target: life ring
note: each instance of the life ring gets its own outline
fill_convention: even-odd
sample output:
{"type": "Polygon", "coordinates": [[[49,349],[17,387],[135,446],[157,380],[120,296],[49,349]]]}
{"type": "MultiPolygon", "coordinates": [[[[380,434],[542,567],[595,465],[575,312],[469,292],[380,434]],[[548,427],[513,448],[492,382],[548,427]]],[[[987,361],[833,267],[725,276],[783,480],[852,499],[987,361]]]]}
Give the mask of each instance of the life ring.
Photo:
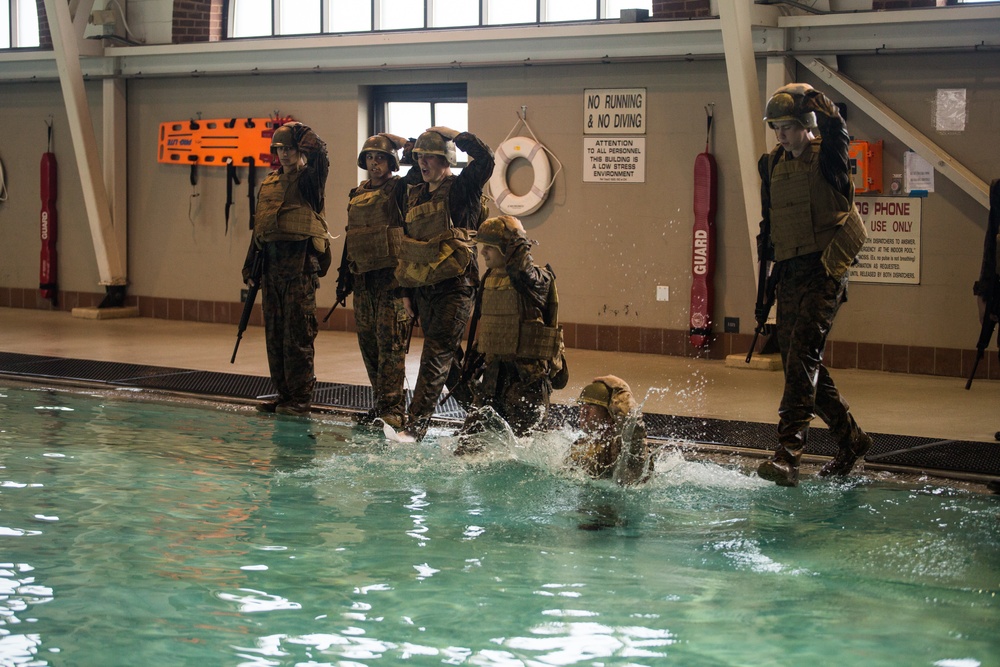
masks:
{"type": "Polygon", "coordinates": [[[547,197],[551,181],[551,168],[544,146],[527,137],[519,136],[507,139],[495,151],[495,167],[490,180],[490,188],[497,206],[502,213],[513,215],[528,215],[540,208],[547,197]],[[507,182],[507,168],[516,158],[524,158],[531,163],[534,175],[534,180],[530,190],[525,195],[516,195],[511,191],[507,182]]]}

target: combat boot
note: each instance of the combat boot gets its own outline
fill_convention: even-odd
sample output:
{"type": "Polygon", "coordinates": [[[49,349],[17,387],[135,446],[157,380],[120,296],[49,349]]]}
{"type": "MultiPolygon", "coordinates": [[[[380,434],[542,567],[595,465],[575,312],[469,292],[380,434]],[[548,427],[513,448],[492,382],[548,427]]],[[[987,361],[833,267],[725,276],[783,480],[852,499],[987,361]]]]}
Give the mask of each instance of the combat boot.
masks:
{"type": "Polygon", "coordinates": [[[818,473],[819,477],[826,477],[831,475],[844,476],[850,473],[858,459],[862,457],[871,447],[872,441],[869,435],[859,429],[860,433],[853,441],[842,443],[835,457],[820,469],[818,473]]]}
{"type": "Polygon", "coordinates": [[[289,402],[281,404],[276,407],[275,412],[280,415],[301,417],[305,417],[311,415],[311,404],[308,402],[289,402]]]}
{"type": "Polygon", "coordinates": [[[760,464],[757,470],[758,476],[765,480],[773,482],[779,486],[794,487],[798,485],[799,470],[797,464],[780,458],[775,457],[760,464]]]}
{"type": "Polygon", "coordinates": [[[269,401],[261,403],[256,406],[256,411],[263,413],[274,414],[280,402],[276,400],[274,401],[269,401]]]}
{"type": "Polygon", "coordinates": [[[798,485],[799,475],[799,464],[802,448],[798,447],[791,449],[780,443],[773,456],[759,465],[757,471],[758,476],[765,480],[773,482],[779,486],[794,487],[798,485]]]}

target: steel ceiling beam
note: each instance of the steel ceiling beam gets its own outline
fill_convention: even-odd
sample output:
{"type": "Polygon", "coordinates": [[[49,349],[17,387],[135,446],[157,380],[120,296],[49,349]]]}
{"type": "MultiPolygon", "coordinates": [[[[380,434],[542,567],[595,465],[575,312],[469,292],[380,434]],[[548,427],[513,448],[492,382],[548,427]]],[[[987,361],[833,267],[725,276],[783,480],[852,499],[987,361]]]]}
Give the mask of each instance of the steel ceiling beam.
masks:
{"type": "Polygon", "coordinates": [[[868,91],[819,59],[811,58],[798,58],[799,62],[815,74],[832,88],[836,90],[861,111],[877,122],[893,135],[931,164],[934,168],[985,207],[989,208],[989,185],[908,122],[889,108],[868,91]]]}
{"type": "MultiPolygon", "coordinates": [[[[296,37],[227,40],[193,44],[105,47],[102,55],[83,57],[81,70],[89,78],[260,74],[265,72],[391,70],[533,65],[650,60],[721,58],[725,56],[720,18],[683,21],[611,22],[402,31],[296,37]]],[[[1000,6],[963,6],[901,11],[837,13],[797,16],[776,16],[776,7],[749,3],[751,43],[755,56],[774,55],[776,45],[787,55],[825,56],[935,50],[970,51],[1000,49],[1000,6]]],[[[56,79],[57,73],[52,52],[0,52],[0,81],[56,79]]],[[[732,1],[719,4],[728,12],[732,1]]]]}

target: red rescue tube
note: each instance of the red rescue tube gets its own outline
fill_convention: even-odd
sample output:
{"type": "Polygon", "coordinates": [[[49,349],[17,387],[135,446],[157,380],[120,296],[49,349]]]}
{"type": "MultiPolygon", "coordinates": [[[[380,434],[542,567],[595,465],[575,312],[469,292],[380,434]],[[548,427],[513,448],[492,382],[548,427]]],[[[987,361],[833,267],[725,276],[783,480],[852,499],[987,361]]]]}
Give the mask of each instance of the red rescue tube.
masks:
{"type": "Polygon", "coordinates": [[[41,250],[39,280],[39,287],[42,298],[50,300],[55,306],[57,297],[57,213],[56,209],[57,187],[57,166],[55,153],[47,152],[42,155],[40,170],[41,202],[42,201],[40,220],[41,250]]]}
{"type": "Polygon", "coordinates": [[[711,334],[714,299],[713,277],[715,265],[715,223],[717,192],[716,162],[711,154],[706,151],[696,157],[694,172],[694,208],[695,218],[693,232],[693,254],[689,336],[691,345],[696,348],[703,348],[708,344],[711,334]]]}

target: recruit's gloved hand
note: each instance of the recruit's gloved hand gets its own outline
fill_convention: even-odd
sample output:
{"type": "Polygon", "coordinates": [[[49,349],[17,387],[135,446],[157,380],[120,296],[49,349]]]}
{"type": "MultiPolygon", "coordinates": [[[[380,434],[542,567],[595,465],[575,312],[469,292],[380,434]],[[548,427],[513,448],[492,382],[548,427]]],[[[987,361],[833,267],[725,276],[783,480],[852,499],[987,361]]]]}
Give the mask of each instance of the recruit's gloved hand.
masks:
{"type": "Polygon", "coordinates": [[[340,271],[338,277],[336,288],[336,302],[342,306],[346,306],[346,299],[353,291],[353,274],[348,271],[340,271]]]}
{"type": "Polygon", "coordinates": [[[840,112],[836,105],[823,93],[814,89],[805,93],[803,101],[803,108],[809,111],[813,111],[820,115],[831,118],[840,116],[840,112]]]}
{"type": "Polygon", "coordinates": [[[299,151],[308,155],[317,154],[327,155],[327,150],[326,145],[311,128],[300,123],[292,127],[292,136],[299,151]]]}
{"type": "Polygon", "coordinates": [[[397,150],[403,148],[407,143],[407,139],[398,135],[396,135],[389,133],[383,132],[378,135],[386,138],[392,143],[397,150]]]}
{"type": "Polygon", "coordinates": [[[443,126],[435,126],[427,129],[429,131],[436,132],[441,135],[447,140],[454,141],[456,137],[461,133],[451,128],[443,126]]]}
{"type": "Polygon", "coordinates": [[[769,315],[769,309],[763,304],[757,304],[755,307],[755,312],[754,314],[756,323],[761,323],[766,322],[769,315]]]}
{"type": "Polygon", "coordinates": [[[416,139],[411,137],[407,139],[402,147],[402,156],[400,160],[400,164],[405,165],[411,165],[415,164],[412,155],[412,151],[416,141],[416,139]]]}

